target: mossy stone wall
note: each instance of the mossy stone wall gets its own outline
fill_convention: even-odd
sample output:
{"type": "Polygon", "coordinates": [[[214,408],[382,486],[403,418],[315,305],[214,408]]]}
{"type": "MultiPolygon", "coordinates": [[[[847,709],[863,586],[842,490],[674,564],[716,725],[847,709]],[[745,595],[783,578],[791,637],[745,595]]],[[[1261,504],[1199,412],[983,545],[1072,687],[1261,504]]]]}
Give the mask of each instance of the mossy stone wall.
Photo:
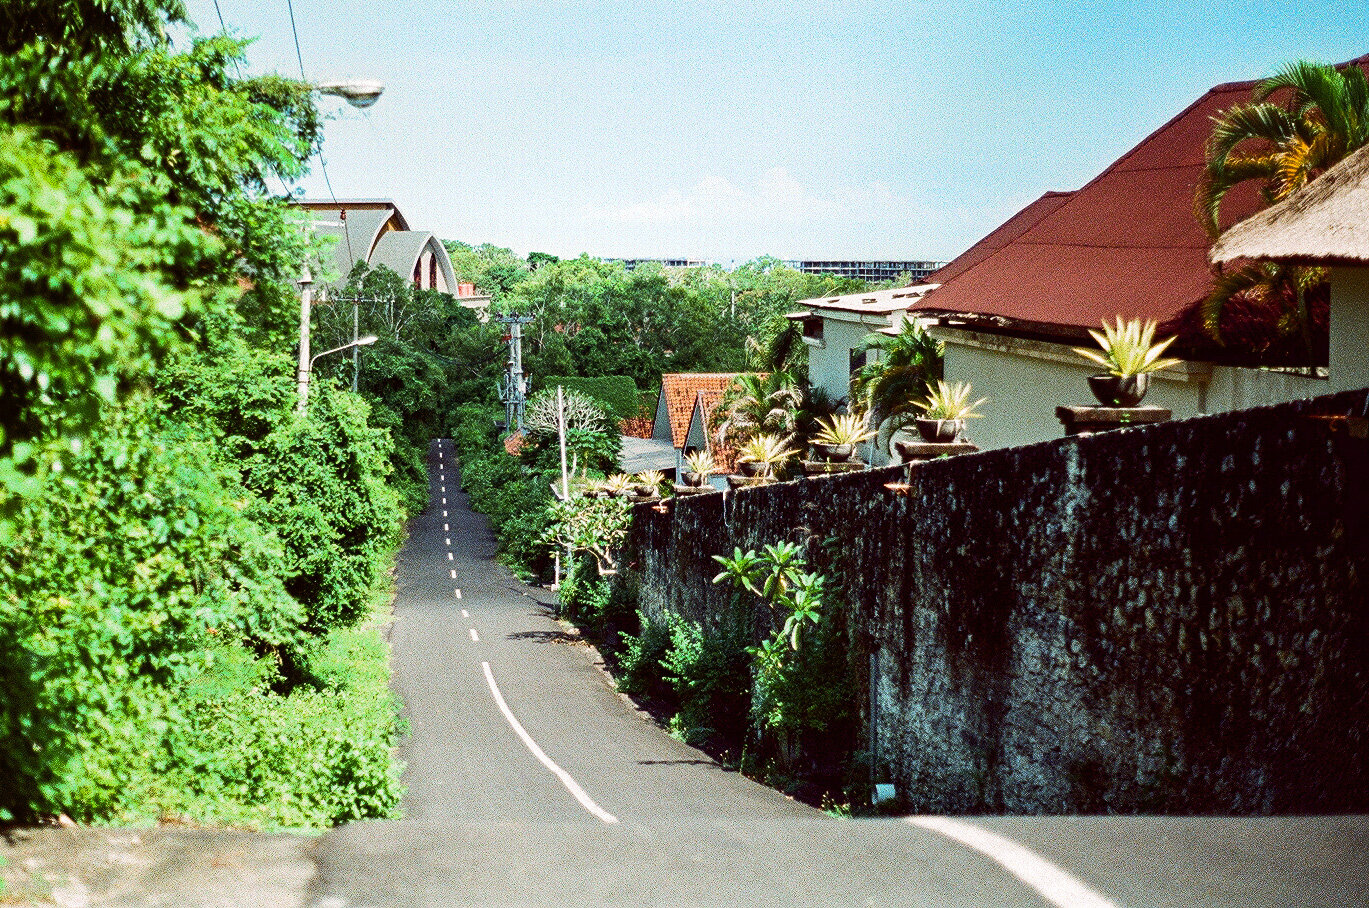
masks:
{"type": "Polygon", "coordinates": [[[1143,812],[1252,814],[1369,811],[1369,441],[1316,414],[1365,414],[1364,391],[942,460],[907,470],[895,467],[672,501],[665,514],[639,507],[627,556],[648,615],[671,611],[704,620],[727,602],[712,556],[788,538],[835,555],[845,579],[840,591],[856,611],[852,647],[874,655],[880,761],[910,810],[955,813],[1143,812]],[[908,494],[885,488],[908,478],[908,494]]]}

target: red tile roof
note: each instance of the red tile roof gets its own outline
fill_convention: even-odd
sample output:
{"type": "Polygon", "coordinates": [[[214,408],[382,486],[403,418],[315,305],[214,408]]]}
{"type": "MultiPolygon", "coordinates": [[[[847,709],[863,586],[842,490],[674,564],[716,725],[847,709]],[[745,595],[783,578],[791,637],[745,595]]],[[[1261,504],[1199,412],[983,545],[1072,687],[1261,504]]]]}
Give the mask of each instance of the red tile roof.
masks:
{"type": "Polygon", "coordinates": [[[686,434],[697,394],[701,391],[725,391],[736,377],[738,373],[676,373],[662,375],[661,395],[665,400],[672,444],[677,448],[682,448],[685,443],[686,434]]]}
{"type": "MultiPolygon", "coordinates": [[[[1224,84],[1213,88],[1078,191],[1057,197],[1048,193],[930,278],[943,283],[914,307],[919,311],[975,314],[1006,319],[1024,329],[1076,335],[1117,315],[1170,322],[1207,295],[1212,277],[1207,258],[1209,239],[1192,214],[1192,201],[1204,160],[1204,147],[1216,114],[1250,98],[1255,81],[1224,84]]],[[[1222,218],[1229,224],[1247,216],[1263,205],[1254,187],[1241,186],[1227,195],[1222,218]]],[[[1369,54],[1352,62],[1369,68],[1369,54]]]]}
{"type": "Polygon", "coordinates": [[[1073,192],[1048,191],[960,255],[925,278],[925,283],[944,284],[980,262],[1028,230],[1044,217],[1058,209],[1071,196],[1073,192]]]}

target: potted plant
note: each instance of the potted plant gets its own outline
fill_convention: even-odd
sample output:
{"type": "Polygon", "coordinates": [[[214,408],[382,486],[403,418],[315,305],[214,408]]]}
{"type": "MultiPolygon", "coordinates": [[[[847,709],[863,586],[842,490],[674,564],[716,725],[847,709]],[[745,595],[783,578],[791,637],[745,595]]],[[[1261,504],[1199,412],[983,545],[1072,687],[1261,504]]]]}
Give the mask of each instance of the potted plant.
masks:
{"type": "Polygon", "coordinates": [[[796,454],[795,450],[785,447],[787,440],[771,434],[762,434],[754,437],[743,446],[738,455],[738,463],[744,474],[765,479],[773,478],[776,470],[796,454]]]}
{"type": "Polygon", "coordinates": [[[924,413],[913,421],[922,438],[929,443],[950,443],[955,441],[963,430],[965,418],[978,418],[983,415],[973,411],[987,401],[984,397],[970,404],[969,399],[972,386],[967,382],[948,383],[940,380],[934,384],[927,384],[928,397],[914,404],[924,413]]]}
{"type": "Polygon", "coordinates": [[[601,485],[603,497],[617,497],[626,494],[635,483],[634,477],[627,474],[619,473],[605,479],[601,485]]]}
{"type": "Polygon", "coordinates": [[[631,490],[634,497],[639,500],[649,500],[660,496],[660,486],[666,481],[663,472],[656,470],[640,471],[635,477],[635,482],[631,490]]]}
{"type": "Polygon", "coordinates": [[[1072,348],[1075,352],[1108,370],[1088,378],[1091,390],[1101,405],[1109,407],[1135,407],[1146,395],[1149,374],[1177,364],[1180,360],[1160,357],[1176,338],[1172,337],[1158,343],[1153,343],[1156,321],[1135,319],[1126,322],[1118,315],[1116,327],[1102,321],[1103,332],[1089,330],[1090,334],[1099,345],[1102,351],[1085,348],[1072,348]]]}
{"type": "Polygon", "coordinates": [[[812,445],[818,456],[825,460],[839,462],[848,460],[852,455],[856,445],[875,437],[876,433],[869,425],[868,413],[851,412],[834,416],[828,421],[819,420],[820,431],[814,438],[812,445]]]}
{"type": "Polygon", "coordinates": [[[691,487],[700,487],[704,485],[708,476],[715,472],[716,465],[711,454],[706,449],[689,453],[685,458],[686,468],[681,474],[682,484],[691,487]]]}

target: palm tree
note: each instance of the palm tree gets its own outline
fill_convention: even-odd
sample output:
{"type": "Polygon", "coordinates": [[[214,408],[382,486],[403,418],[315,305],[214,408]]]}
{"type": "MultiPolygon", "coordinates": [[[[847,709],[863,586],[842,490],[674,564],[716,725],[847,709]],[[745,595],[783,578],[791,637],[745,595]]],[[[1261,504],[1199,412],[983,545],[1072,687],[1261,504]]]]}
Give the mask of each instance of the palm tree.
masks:
{"type": "Polygon", "coordinates": [[[922,413],[915,404],[925,393],[928,383],[941,377],[943,346],[929,335],[914,319],[905,318],[897,335],[880,335],[865,345],[865,349],[879,351],[879,359],[862,367],[851,380],[852,404],[871,413],[871,425],[882,426],[881,435],[884,439],[922,413]]]}
{"type": "Polygon", "coordinates": [[[747,337],[745,348],[749,366],[755,369],[768,372],[786,372],[793,376],[807,371],[807,348],[803,341],[803,327],[801,322],[778,314],[763,325],[758,337],[747,337]]]}
{"type": "MultiPolygon", "coordinates": [[[[1206,164],[1195,194],[1193,212],[1212,238],[1220,235],[1220,206],[1230,189],[1254,179],[1268,204],[1282,199],[1369,141],[1369,80],[1358,66],[1337,67],[1298,60],[1257,85],[1251,102],[1236,105],[1214,119],[1214,127],[1206,149],[1206,164]],[[1281,94],[1282,104],[1271,99],[1281,94]]],[[[1281,329],[1300,332],[1308,354],[1313,348],[1305,291],[1321,282],[1322,274],[1295,265],[1248,265],[1218,276],[1200,311],[1205,331],[1220,343],[1222,314],[1235,293],[1255,293],[1281,302],[1281,329]]]]}
{"type": "Polygon", "coordinates": [[[720,444],[732,444],[764,434],[774,435],[786,444],[791,440],[796,424],[797,412],[804,400],[802,392],[787,372],[747,373],[739,375],[723,396],[718,408],[722,418],[717,428],[716,436],[720,444]]]}

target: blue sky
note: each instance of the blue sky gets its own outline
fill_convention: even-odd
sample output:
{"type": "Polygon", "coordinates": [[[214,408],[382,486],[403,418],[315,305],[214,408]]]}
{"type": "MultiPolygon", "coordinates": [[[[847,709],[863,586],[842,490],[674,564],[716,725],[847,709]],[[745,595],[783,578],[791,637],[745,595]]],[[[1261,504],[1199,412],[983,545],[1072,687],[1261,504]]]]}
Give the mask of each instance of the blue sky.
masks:
{"type": "MultiPolygon", "coordinates": [[[[1286,2],[826,2],[554,2],[547,0],[340,3],[293,0],[304,65],[311,79],[371,77],[386,82],[386,94],[366,113],[329,99],[324,158],[337,197],[393,197],[414,226],[443,237],[559,254],[634,257],[682,256],[738,263],[765,253],[785,258],[950,259],[1046,190],[1077,188],[1216,83],[1261,77],[1297,57],[1336,63],[1369,52],[1365,0],[1286,2]]],[[[299,75],[286,0],[217,0],[231,32],[260,39],[248,52],[253,70],[299,75]]],[[[206,33],[220,27],[213,0],[188,0],[191,17],[206,33]]],[[[318,162],[302,184],[310,198],[328,196],[318,162]]]]}

